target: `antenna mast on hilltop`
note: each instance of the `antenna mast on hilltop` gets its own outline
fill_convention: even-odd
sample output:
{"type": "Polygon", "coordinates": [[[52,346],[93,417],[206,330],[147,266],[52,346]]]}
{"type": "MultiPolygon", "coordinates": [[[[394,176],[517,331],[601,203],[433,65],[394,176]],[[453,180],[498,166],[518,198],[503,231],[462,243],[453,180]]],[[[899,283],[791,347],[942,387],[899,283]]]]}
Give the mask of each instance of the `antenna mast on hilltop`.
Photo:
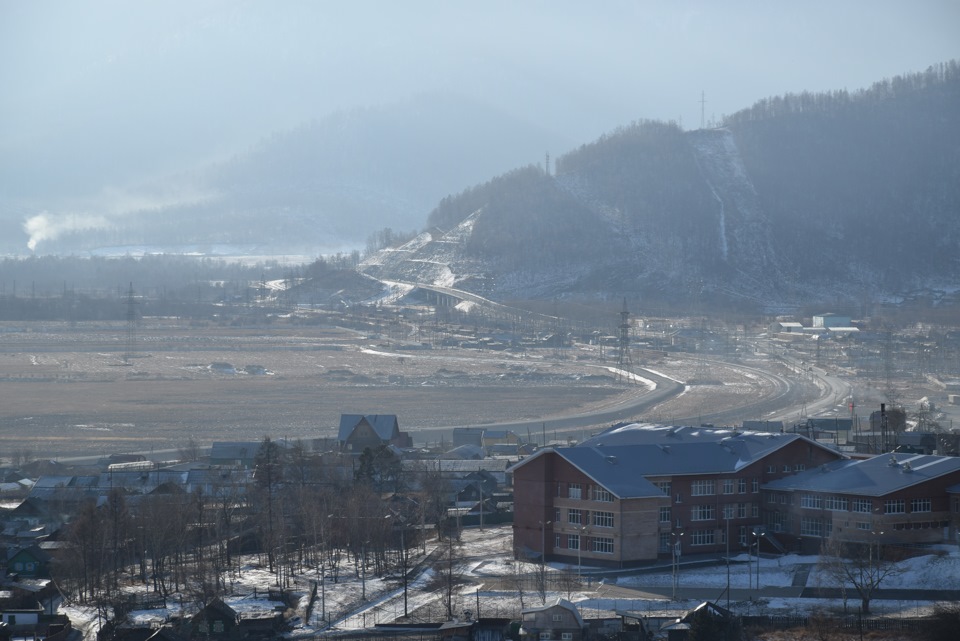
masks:
{"type": "Polygon", "coordinates": [[[625,372],[630,370],[632,366],[629,348],[630,346],[630,331],[629,312],[627,306],[626,298],[624,296],[622,312],[620,312],[619,337],[619,344],[617,364],[618,368],[618,377],[624,376],[625,372]]]}
{"type": "Polygon", "coordinates": [[[705,129],[705,106],[706,102],[705,97],[705,92],[701,90],[701,98],[700,102],[701,106],[701,118],[700,129],[705,129]]]}

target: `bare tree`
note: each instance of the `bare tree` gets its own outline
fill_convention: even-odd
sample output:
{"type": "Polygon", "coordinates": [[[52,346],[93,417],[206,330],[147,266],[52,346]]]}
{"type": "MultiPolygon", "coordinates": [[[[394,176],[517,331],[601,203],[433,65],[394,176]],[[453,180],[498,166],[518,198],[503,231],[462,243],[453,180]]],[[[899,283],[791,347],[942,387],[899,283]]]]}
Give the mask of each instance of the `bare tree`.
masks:
{"type": "Polygon", "coordinates": [[[832,537],[824,542],[821,549],[820,567],[823,572],[842,586],[852,585],[860,597],[862,611],[865,615],[870,612],[870,602],[874,593],[884,580],[901,572],[896,562],[884,553],[888,551],[877,541],[855,542],[843,541],[836,537],[832,537]]]}
{"type": "Polygon", "coordinates": [[[441,600],[447,617],[452,619],[460,608],[460,594],[456,588],[462,581],[462,570],[461,542],[454,537],[448,536],[442,548],[442,553],[435,566],[436,575],[440,583],[441,600]]]}
{"type": "Polygon", "coordinates": [[[201,449],[199,443],[191,435],[187,441],[178,448],[178,456],[181,461],[198,461],[201,457],[201,449]]]}
{"type": "Polygon", "coordinates": [[[23,465],[30,463],[33,457],[31,450],[24,448],[17,448],[11,454],[11,463],[13,467],[18,468],[23,465]]]}

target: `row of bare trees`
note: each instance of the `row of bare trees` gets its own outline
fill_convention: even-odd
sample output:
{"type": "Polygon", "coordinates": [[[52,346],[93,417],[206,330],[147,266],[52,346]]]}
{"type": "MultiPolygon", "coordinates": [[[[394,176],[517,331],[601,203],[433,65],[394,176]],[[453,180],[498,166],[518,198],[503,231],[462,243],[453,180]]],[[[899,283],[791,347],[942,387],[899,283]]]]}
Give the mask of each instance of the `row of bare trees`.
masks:
{"type": "Polygon", "coordinates": [[[412,479],[401,479],[398,466],[384,452],[365,452],[352,479],[336,482],[302,447],[283,448],[266,438],[261,446],[253,478],[230,474],[189,492],[172,486],[144,495],[130,495],[113,488],[105,498],[71,505],[63,501],[58,508],[71,513],[66,529],[66,545],[52,569],[61,589],[81,602],[99,603],[115,601],[126,584],[139,583],[164,598],[176,593],[201,604],[227,592],[252,560],[272,570],[277,587],[286,588],[297,575],[337,582],[347,561],[359,575],[376,576],[397,568],[406,576],[411,558],[422,552],[423,535],[444,519],[447,487],[437,474],[424,471],[412,479]]]}

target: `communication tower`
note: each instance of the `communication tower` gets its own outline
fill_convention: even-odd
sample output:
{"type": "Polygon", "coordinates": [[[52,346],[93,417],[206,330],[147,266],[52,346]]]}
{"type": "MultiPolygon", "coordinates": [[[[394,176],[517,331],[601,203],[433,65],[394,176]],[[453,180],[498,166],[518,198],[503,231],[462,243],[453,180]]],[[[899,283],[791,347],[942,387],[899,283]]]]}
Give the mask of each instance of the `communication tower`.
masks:
{"type": "Polygon", "coordinates": [[[125,364],[129,366],[136,353],[136,334],[138,319],[137,305],[131,281],[127,294],[126,331],[126,338],[125,349],[123,359],[125,364]]]}
{"type": "Polygon", "coordinates": [[[626,297],[624,297],[622,310],[620,313],[618,358],[617,361],[619,376],[623,376],[625,372],[630,370],[632,365],[630,354],[630,325],[629,318],[630,314],[627,307],[626,297]]]}

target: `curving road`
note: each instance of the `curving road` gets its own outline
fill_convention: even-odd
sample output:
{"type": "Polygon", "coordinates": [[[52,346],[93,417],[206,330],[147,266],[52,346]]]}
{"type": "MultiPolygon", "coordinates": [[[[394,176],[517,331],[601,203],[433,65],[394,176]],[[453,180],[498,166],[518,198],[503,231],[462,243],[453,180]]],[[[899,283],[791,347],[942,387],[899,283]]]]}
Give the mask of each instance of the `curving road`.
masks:
{"type": "MultiPolygon", "coordinates": [[[[788,356],[775,356],[771,344],[765,345],[768,358],[779,360],[790,370],[797,374],[796,381],[764,369],[719,361],[715,361],[765,380],[775,390],[771,395],[751,400],[732,408],[690,416],[673,417],[670,422],[677,424],[729,424],[742,421],[745,416],[752,416],[765,420],[790,422],[833,406],[838,398],[842,399],[849,394],[849,384],[816,368],[804,368],[802,363],[792,361],[788,356]],[[814,384],[817,389],[815,398],[807,398],[814,384]]],[[[508,430],[520,433],[524,431],[560,433],[580,430],[635,420],[644,415],[654,415],[657,408],[685,391],[686,385],[648,369],[637,369],[632,373],[654,383],[655,389],[619,401],[602,409],[558,418],[424,428],[413,427],[410,431],[417,439],[438,440],[441,435],[449,436],[455,427],[481,427],[508,430]]],[[[495,302],[473,293],[449,287],[414,282],[392,281],[467,301],[487,309],[497,316],[542,316],[495,302]]]]}
{"type": "MultiPolygon", "coordinates": [[[[425,428],[410,430],[416,439],[437,440],[442,436],[449,437],[454,427],[490,428],[508,430],[520,433],[527,431],[534,433],[566,433],[607,426],[620,422],[641,421],[643,416],[657,415],[657,409],[687,390],[687,385],[648,369],[637,369],[634,374],[655,383],[654,389],[621,400],[603,409],[556,418],[425,428]]],[[[808,402],[808,392],[812,389],[811,380],[795,382],[786,377],[758,368],[738,364],[722,363],[726,367],[731,367],[765,380],[774,391],[770,395],[746,401],[736,407],[692,416],[674,416],[669,423],[695,425],[705,423],[728,425],[742,421],[744,416],[754,416],[769,420],[780,420],[776,416],[789,417],[803,415],[803,409],[812,410],[829,405],[845,384],[839,378],[823,376],[830,382],[817,384],[818,398],[808,402]]]]}

